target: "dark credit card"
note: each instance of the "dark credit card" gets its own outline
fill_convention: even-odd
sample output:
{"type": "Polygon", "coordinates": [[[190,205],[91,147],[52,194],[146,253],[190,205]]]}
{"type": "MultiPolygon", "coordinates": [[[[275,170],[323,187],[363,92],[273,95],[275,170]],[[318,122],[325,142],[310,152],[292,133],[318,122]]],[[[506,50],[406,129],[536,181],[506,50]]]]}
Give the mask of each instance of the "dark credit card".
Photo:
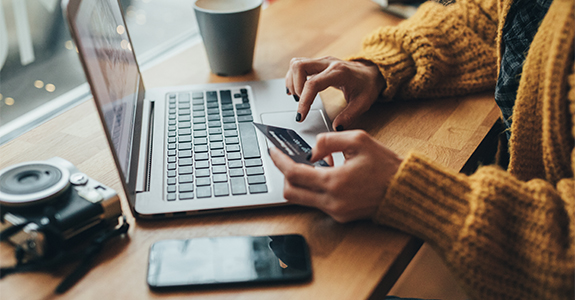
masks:
{"type": "Polygon", "coordinates": [[[277,148],[290,157],[296,162],[314,166],[322,166],[326,167],[330,166],[326,161],[320,160],[315,163],[310,163],[307,158],[312,148],[298,133],[291,129],[284,128],[261,124],[253,122],[253,123],[277,148]]]}

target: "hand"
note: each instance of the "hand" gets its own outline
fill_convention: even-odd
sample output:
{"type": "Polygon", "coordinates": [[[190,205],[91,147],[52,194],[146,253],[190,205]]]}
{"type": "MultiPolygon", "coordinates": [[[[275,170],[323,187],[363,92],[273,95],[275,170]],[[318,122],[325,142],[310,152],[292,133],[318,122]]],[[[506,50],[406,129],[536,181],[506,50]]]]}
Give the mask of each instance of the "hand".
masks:
{"type": "Polygon", "coordinates": [[[318,58],[320,59],[292,58],[286,77],[287,94],[293,94],[295,99],[299,101],[298,112],[302,116],[298,121],[304,120],[317,93],[331,86],[341,89],[348,104],[343,111],[334,119],[333,124],[335,130],[340,131],[345,128],[349,128],[354,119],[369,109],[385,86],[385,81],[377,66],[367,61],[345,61],[330,57],[318,58]]]}
{"type": "Polygon", "coordinates": [[[365,131],[355,130],[354,131],[336,132],[325,133],[318,135],[316,147],[312,150],[311,162],[314,162],[334,152],[343,152],[346,157],[344,165],[336,167],[316,167],[296,163],[277,148],[270,149],[270,155],[275,164],[285,176],[284,189],[284,198],[293,203],[318,208],[331,216],[338,222],[345,222],[360,219],[373,218],[385,194],[388,186],[403,160],[393,152],[372,138],[365,131]]]}

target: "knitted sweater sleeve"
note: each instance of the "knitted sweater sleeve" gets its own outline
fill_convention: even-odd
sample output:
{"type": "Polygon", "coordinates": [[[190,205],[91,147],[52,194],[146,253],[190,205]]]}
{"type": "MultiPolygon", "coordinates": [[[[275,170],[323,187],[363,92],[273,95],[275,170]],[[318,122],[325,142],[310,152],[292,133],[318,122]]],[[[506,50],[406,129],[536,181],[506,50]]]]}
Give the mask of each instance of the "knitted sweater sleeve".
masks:
{"type": "Polygon", "coordinates": [[[408,154],[389,187],[375,218],[376,222],[389,225],[424,239],[437,250],[472,298],[483,299],[575,299],[575,178],[575,145],[575,63],[572,67],[567,79],[568,88],[564,95],[571,121],[564,124],[568,126],[566,132],[570,132],[571,158],[566,163],[571,170],[567,175],[552,182],[539,179],[524,181],[498,168],[489,166],[480,168],[476,173],[470,176],[454,173],[415,153],[408,154]]]}
{"type": "Polygon", "coordinates": [[[476,0],[458,0],[454,4],[445,6],[431,1],[423,4],[414,16],[396,26],[379,28],[364,39],[362,50],[358,55],[348,58],[352,60],[366,60],[377,64],[388,86],[382,92],[382,100],[390,100],[394,98],[410,99],[415,98],[433,98],[468,94],[494,88],[497,74],[496,63],[497,5],[495,0],[480,1],[476,0]]]}

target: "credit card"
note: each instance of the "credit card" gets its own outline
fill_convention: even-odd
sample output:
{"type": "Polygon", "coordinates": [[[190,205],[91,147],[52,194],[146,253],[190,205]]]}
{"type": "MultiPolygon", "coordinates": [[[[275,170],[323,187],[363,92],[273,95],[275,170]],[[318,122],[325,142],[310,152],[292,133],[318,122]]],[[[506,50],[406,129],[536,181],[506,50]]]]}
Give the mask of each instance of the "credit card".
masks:
{"type": "Polygon", "coordinates": [[[320,160],[314,163],[308,162],[307,157],[312,150],[312,148],[298,133],[291,129],[272,126],[253,122],[256,128],[260,130],[277,148],[290,157],[296,162],[314,166],[318,166],[329,167],[330,165],[324,160],[320,160]]]}

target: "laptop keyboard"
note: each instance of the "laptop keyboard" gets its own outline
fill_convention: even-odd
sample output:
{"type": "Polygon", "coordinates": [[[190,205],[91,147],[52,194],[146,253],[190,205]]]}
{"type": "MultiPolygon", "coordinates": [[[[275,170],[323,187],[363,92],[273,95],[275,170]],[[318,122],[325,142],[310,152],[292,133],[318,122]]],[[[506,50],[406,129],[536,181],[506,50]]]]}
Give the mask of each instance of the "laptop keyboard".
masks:
{"type": "Polygon", "coordinates": [[[168,119],[166,197],[168,201],[190,200],[194,199],[264,193],[268,192],[262,161],[250,106],[248,93],[246,88],[214,91],[195,91],[168,94],[168,119]]]}

